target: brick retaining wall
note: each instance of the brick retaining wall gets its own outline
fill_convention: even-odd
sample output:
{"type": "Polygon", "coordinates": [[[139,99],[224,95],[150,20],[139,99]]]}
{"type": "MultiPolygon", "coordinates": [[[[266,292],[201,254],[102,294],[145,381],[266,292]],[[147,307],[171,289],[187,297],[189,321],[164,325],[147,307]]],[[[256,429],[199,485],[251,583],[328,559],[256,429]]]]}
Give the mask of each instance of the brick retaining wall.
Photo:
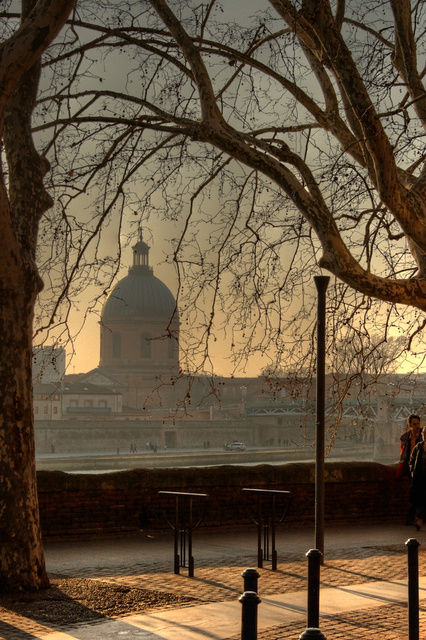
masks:
{"type": "MultiPolygon", "coordinates": [[[[38,471],[39,499],[43,536],[59,536],[89,534],[134,532],[142,529],[163,530],[167,528],[167,516],[173,517],[173,505],[165,498],[157,494],[159,490],[191,491],[210,494],[204,506],[196,502],[194,506],[195,516],[203,510],[203,523],[207,526],[214,526],[249,523],[254,496],[240,490],[244,487],[271,488],[291,490],[293,496],[286,522],[300,525],[314,521],[314,465],[310,463],[289,463],[280,466],[264,465],[249,467],[228,466],[176,469],[141,469],[96,475],[88,474],[69,474],[57,471],[38,471]]],[[[325,516],[327,523],[389,521],[403,522],[407,507],[408,481],[395,481],[395,465],[382,465],[377,463],[343,462],[339,463],[326,463],[326,493],[325,516]]]]}

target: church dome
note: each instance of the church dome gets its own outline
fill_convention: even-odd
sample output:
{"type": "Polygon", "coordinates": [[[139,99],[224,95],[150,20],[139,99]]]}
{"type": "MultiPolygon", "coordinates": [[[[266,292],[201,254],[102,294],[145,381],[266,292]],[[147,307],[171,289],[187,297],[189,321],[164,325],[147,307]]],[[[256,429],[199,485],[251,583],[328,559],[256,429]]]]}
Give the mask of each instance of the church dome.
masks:
{"type": "Polygon", "coordinates": [[[131,319],[170,319],[175,309],[175,301],[174,297],[166,285],[154,275],[148,261],[149,246],[140,239],[133,248],[133,264],[129,269],[128,275],[117,283],[107,300],[102,311],[102,322],[131,319]]]}
{"type": "Polygon", "coordinates": [[[151,274],[141,272],[130,272],[128,276],[121,280],[112,291],[103,309],[102,316],[103,321],[129,318],[150,318],[157,317],[162,318],[171,316],[175,308],[175,300],[169,289],[157,278],[151,274]]]}

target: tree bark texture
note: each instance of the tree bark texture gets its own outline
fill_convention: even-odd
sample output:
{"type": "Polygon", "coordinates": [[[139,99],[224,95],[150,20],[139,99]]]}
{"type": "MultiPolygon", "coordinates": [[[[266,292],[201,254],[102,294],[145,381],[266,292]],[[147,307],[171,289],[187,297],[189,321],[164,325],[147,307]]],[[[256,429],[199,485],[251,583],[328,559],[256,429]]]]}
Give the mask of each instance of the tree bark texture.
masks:
{"type": "MultiPolygon", "coordinates": [[[[40,534],[35,466],[34,436],[33,429],[31,364],[32,354],[32,324],[36,287],[16,269],[16,253],[11,249],[9,255],[1,264],[0,287],[0,331],[2,338],[0,345],[0,562],[0,590],[16,588],[34,590],[48,585],[40,534]]],[[[4,246],[0,246],[3,258],[4,246]]]]}

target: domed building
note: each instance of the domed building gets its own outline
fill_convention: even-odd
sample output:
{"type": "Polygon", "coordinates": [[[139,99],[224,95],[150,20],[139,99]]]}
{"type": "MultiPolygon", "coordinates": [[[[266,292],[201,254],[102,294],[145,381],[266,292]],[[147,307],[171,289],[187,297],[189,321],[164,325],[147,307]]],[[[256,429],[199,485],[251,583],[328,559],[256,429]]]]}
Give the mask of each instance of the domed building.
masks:
{"type": "MultiPolygon", "coordinates": [[[[133,263],[129,270],[128,275],[118,282],[107,299],[102,311],[100,325],[100,369],[114,377],[128,388],[123,393],[124,402],[129,408],[142,409],[148,405],[155,405],[160,398],[155,390],[168,383],[179,372],[179,320],[175,299],[166,285],[154,275],[149,263],[149,247],[141,238],[133,248],[133,263]]],[[[161,400],[171,393],[164,388],[161,400]]]]}

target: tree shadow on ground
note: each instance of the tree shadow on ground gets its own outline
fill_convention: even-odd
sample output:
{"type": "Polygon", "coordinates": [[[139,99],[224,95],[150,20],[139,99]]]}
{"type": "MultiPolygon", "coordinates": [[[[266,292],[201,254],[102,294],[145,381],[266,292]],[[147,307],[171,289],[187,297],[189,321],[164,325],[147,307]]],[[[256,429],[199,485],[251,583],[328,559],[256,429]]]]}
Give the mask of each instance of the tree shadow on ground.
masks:
{"type": "MultiPolygon", "coordinates": [[[[341,567],[330,564],[325,563],[323,566],[333,571],[342,573],[350,576],[354,576],[362,578],[367,581],[381,581],[386,582],[392,584],[399,584],[403,578],[393,580],[386,576],[381,576],[374,572],[370,573],[366,573],[359,571],[352,570],[345,567],[341,567]]],[[[333,586],[332,584],[328,586],[333,586]]]]}
{"type": "Polygon", "coordinates": [[[0,621],[0,637],[7,639],[13,640],[16,638],[20,640],[39,640],[39,636],[27,631],[23,631],[22,629],[18,629],[15,625],[0,621]]]}
{"type": "Polygon", "coordinates": [[[195,576],[191,579],[195,582],[199,582],[222,590],[228,592],[233,593],[237,595],[241,595],[244,589],[239,589],[223,582],[219,580],[214,580],[203,577],[202,578],[195,576]]]}
{"type": "MultiPolygon", "coordinates": [[[[58,627],[73,625],[78,623],[91,622],[132,613],[141,613],[149,609],[184,605],[197,600],[188,596],[145,589],[125,585],[110,583],[99,579],[77,578],[52,578],[50,588],[33,593],[17,593],[0,594],[0,613],[6,621],[10,615],[10,622],[14,623],[18,616],[23,616],[31,621],[42,625],[58,627]]],[[[28,638],[34,637],[29,633],[28,638]]]]}

